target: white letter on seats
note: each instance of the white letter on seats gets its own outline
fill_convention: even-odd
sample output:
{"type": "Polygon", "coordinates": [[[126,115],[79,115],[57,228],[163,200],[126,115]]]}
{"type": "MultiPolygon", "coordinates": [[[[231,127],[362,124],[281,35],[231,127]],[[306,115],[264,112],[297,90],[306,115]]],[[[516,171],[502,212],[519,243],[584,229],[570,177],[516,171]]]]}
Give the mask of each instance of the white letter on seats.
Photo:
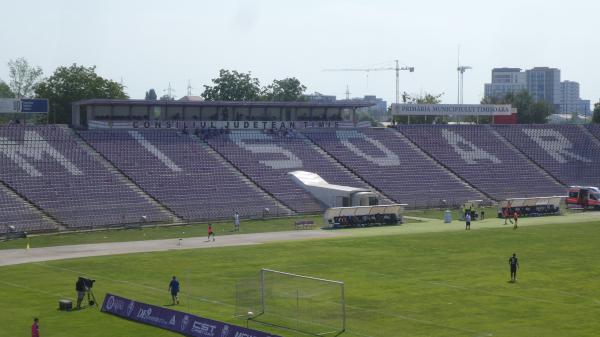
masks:
{"type": "Polygon", "coordinates": [[[400,161],[399,157],[377,140],[367,136],[354,130],[340,130],[336,131],[336,135],[343,145],[355,154],[379,166],[400,166],[400,161]],[[350,142],[349,139],[357,139],[368,142],[385,154],[385,157],[377,157],[369,155],[350,142]]]}
{"type": "Polygon", "coordinates": [[[501,161],[495,156],[478,147],[471,142],[467,140],[460,135],[454,132],[447,129],[442,129],[442,135],[446,140],[451,147],[457,152],[466,163],[471,164],[477,164],[481,160],[487,160],[493,163],[501,163],[501,161]]]}
{"type": "Polygon", "coordinates": [[[38,177],[42,176],[41,172],[37,170],[34,166],[25,159],[25,156],[40,161],[45,154],[52,158],[73,175],[82,175],[83,173],[72,163],[46,141],[35,131],[25,131],[23,142],[11,141],[4,137],[0,137],[0,152],[3,153],[31,176],[38,177]]]}
{"type": "Polygon", "coordinates": [[[177,165],[161,151],[146,139],[137,131],[129,131],[129,134],[142,146],[164,164],[173,171],[177,172],[181,172],[183,170],[177,165]]]}
{"type": "Polygon", "coordinates": [[[557,130],[547,129],[523,129],[523,132],[529,136],[534,142],[548,153],[553,158],[560,163],[567,163],[566,157],[570,157],[573,159],[585,162],[591,162],[591,160],[576,154],[570,151],[573,147],[572,143],[557,130]]]}
{"type": "Polygon", "coordinates": [[[303,163],[299,158],[290,151],[271,143],[262,143],[258,144],[246,143],[246,141],[253,140],[267,140],[272,142],[273,138],[262,133],[248,132],[232,132],[229,136],[232,141],[240,147],[246,149],[252,153],[275,154],[279,154],[287,158],[286,159],[260,160],[259,163],[274,169],[288,169],[303,168],[303,163]]]}

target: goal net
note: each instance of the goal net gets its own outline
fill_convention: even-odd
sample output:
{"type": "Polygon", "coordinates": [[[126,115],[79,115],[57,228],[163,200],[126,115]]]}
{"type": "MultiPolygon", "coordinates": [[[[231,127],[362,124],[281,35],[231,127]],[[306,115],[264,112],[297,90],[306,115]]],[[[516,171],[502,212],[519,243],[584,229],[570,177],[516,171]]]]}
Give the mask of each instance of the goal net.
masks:
{"type": "Polygon", "coordinates": [[[262,269],[257,279],[251,279],[240,281],[236,288],[236,316],[260,323],[316,335],[337,335],[345,330],[346,324],[344,290],[344,282],[336,281],[266,269],[262,269]]]}

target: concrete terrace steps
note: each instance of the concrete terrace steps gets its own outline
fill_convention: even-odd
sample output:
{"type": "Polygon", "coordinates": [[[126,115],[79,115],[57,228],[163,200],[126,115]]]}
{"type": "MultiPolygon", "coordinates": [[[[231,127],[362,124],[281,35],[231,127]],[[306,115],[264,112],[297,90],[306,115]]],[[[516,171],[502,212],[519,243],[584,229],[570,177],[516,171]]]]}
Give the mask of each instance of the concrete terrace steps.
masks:
{"type": "Polygon", "coordinates": [[[485,196],[484,192],[480,191],[465,180],[459,176],[429,155],[429,154],[419,147],[407,137],[397,130],[394,131],[395,136],[400,138],[410,147],[417,151],[422,152],[425,156],[426,160],[427,160],[453,177],[458,181],[464,186],[469,189],[473,190],[475,192],[485,196]]]}
{"type": "MultiPolygon", "coordinates": [[[[365,185],[385,198],[383,201],[388,204],[395,203],[392,198],[391,198],[381,191],[376,188],[370,184],[357,174],[350,168],[345,165],[330,154],[317,143],[308,137],[303,134],[298,133],[302,138],[307,145],[311,146],[315,151],[319,153],[325,158],[333,165],[337,167],[341,170],[345,171],[355,180],[361,184],[365,185]]],[[[350,187],[356,187],[355,185],[350,187]]]]}
{"type": "Polygon", "coordinates": [[[492,127],[489,125],[485,125],[485,127],[501,141],[508,147],[517,153],[521,154],[525,157],[528,162],[538,169],[538,172],[546,177],[560,185],[567,186],[564,183],[547,171],[536,162],[531,159],[528,155],[520,150],[513,144],[499,133],[492,127]]]}
{"type": "Polygon", "coordinates": [[[15,191],[10,187],[4,183],[5,182],[0,181],[0,190],[10,196],[17,200],[22,202],[31,212],[36,214],[40,216],[44,220],[50,223],[55,226],[59,230],[65,230],[67,227],[62,223],[53,217],[48,213],[26,198],[22,196],[15,191]]]}
{"type": "Polygon", "coordinates": [[[583,133],[587,134],[592,141],[594,143],[598,146],[600,147],[600,137],[599,139],[600,135],[598,137],[591,132],[588,128],[583,125],[578,125],[578,126],[582,131],[583,133]]]}
{"type": "Polygon", "coordinates": [[[496,201],[498,201],[484,191],[478,189],[471,184],[442,163],[434,158],[429,152],[424,149],[420,147],[408,137],[404,135],[401,131],[396,129],[393,133],[398,137],[404,141],[407,145],[417,151],[422,153],[427,160],[440,169],[444,171],[450,176],[452,177],[466,188],[480,195],[481,195],[482,199],[486,199],[496,201]]]}
{"type": "Polygon", "coordinates": [[[167,214],[173,223],[185,223],[185,221],[166,206],[164,205],[147,193],[129,177],[114,165],[100,153],[95,150],[82,136],[72,129],[67,128],[68,132],[72,133],[77,144],[78,144],[91,156],[125,185],[156,207],[163,213],[167,214]]]}
{"type": "Polygon", "coordinates": [[[287,214],[284,215],[295,215],[296,213],[290,208],[286,205],[281,202],[274,196],[262,188],[258,185],[246,175],[242,172],[232,163],[226,158],[217,151],[208,143],[202,140],[195,135],[190,135],[191,139],[192,138],[206,150],[208,154],[224,165],[231,173],[237,176],[249,187],[258,193],[274,202],[277,206],[284,210],[287,214]]]}

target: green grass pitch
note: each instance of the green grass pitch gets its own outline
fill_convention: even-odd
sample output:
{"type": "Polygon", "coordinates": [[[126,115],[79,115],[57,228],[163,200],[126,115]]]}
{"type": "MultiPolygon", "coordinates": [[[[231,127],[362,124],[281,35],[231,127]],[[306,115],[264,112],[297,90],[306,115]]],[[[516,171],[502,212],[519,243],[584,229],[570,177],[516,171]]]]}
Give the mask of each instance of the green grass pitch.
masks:
{"type": "MultiPolygon", "coordinates": [[[[92,309],[70,312],[56,311],[58,298],[74,298],[74,284],[78,275],[83,274],[96,279],[95,294],[99,301],[109,292],[158,305],[169,304],[168,281],[173,274],[181,278],[182,302],[176,309],[241,325],[246,323],[234,318],[235,284],[238,280],[256,275],[262,267],[342,281],[346,284],[348,330],[342,336],[374,337],[395,336],[579,336],[598,336],[600,329],[600,221],[571,223],[566,216],[547,224],[522,227],[515,231],[506,226],[482,229],[475,221],[472,231],[448,231],[400,234],[400,229],[361,229],[349,238],[278,243],[250,246],[175,251],[76,259],[0,267],[0,337],[27,336],[33,317],[40,317],[42,337],[83,336],[89,337],[114,336],[178,336],[169,332],[120,319],[92,309]],[[516,284],[509,283],[508,257],[514,252],[518,254],[521,267],[516,284]]],[[[303,336],[289,331],[269,330],[286,336],[303,336]]],[[[265,326],[250,323],[251,328],[268,330],[265,326]]]]}

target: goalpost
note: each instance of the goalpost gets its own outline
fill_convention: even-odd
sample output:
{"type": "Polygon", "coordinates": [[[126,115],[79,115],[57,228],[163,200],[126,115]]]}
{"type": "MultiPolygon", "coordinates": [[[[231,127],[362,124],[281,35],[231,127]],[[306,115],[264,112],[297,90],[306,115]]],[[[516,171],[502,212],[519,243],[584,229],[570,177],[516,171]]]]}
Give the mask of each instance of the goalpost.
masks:
{"type": "Polygon", "coordinates": [[[338,335],[346,330],[346,319],[344,286],[343,282],[267,269],[261,269],[258,279],[249,279],[238,282],[236,289],[236,316],[255,322],[316,335],[338,335]]]}

